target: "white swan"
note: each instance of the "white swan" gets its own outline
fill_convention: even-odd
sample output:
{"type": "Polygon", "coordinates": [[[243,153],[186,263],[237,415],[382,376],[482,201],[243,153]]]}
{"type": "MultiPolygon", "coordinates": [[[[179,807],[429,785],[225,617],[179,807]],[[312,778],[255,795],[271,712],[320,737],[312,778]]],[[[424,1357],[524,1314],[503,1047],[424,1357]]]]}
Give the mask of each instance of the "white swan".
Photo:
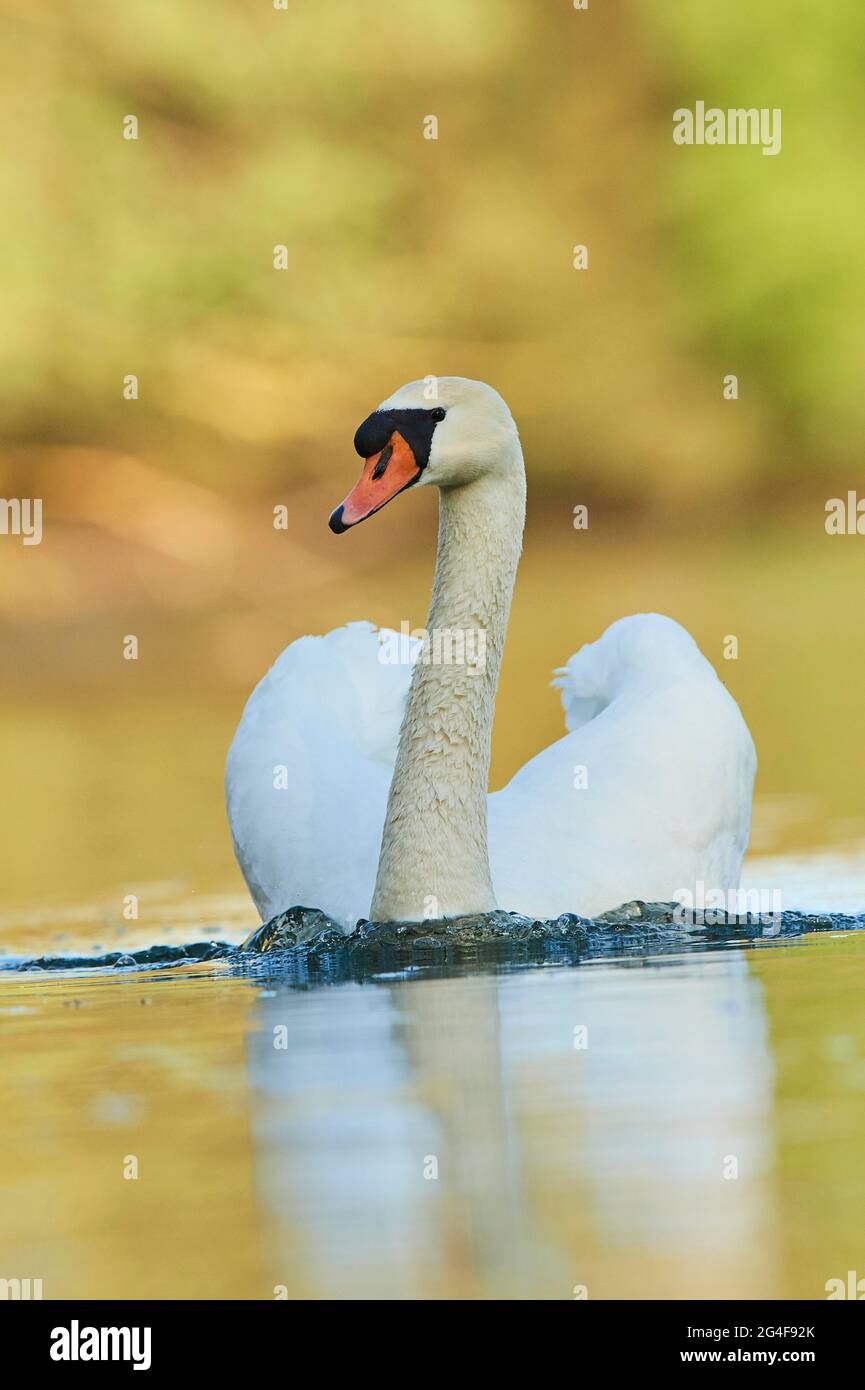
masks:
{"type": "Polygon", "coordinates": [[[497,681],[524,524],[525,474],[517,430],[503,399],[486,384],[454,377],[438,379],[438,400],[430,404],[422,380],[403,386],[366,419],[354,440],[366,462],[360,480],[329,521],[337,533],[369,516],[410,485],[440,487],[438,554],[425,644],[357,622],[320,637],[303,637],[289,645],[251,695],[227,757],[227,805],[237,859],[264,921],[295,904],[321,908],[347,929],[364,916],[379,921],[450,917],[502,908],[549,919],[567,911],[593,915],[631,899],[671,901],[682,891],[737,888],[748,836],[755,761],[753,743],[739,709],[687,632],[668,617],[641,615],[619,620],[557,672],[568,733],[525,765],[505,788],[488,796],[490,740],[497,681]]]}

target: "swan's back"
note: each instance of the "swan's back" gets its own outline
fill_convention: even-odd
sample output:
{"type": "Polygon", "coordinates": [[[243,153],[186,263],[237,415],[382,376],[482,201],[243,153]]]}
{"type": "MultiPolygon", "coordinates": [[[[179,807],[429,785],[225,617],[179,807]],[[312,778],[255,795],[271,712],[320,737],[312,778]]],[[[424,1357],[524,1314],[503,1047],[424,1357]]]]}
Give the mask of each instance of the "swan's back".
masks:
{"type": "Polygon", "coordinates": [[[654,614],[629,617],[614,623],[597,642],[585,645],[557,674],[569,734],[528,763],[490,802],[490,848],[494,882],[499,903],[548,918],[566,910],[592,915],[634,897],[671,901],[681,889],[694,893],[697,880],[722,891],[737,886],[749,834],[751,798],[756,761],[752,740],[737,705],[687,632],[671,619],[654,614]]]}
{"type": "MultiPolygon", "coordinates": [[[[736,704],[686,631],[669,618],[641,614],[615,622],[598,641],[583,646],[557,675],[568,733],[525,765],[505,788],[489,797],[489,845],[493,882],[500,907],[550,919],[567,910],[593,915],[633,898],[669,900],[701,879],[707,889],[737,887],[748,836],[755,761],[753,743],[736,704]]],[[[370,909],[400,726],[418,644],[360,621],[320,637],[301,637],[282,654],[249,699],[227,759],[226,794],[236,856],[264,920],[295,904],[319,907],[348,929],[370,909]]]]}

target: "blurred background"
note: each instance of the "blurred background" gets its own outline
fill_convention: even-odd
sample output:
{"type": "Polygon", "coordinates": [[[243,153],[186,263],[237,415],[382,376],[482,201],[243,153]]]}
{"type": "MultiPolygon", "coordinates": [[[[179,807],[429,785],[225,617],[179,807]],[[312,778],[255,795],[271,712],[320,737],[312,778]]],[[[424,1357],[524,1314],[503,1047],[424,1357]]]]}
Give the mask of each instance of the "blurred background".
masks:
{"type": "Polygon", "coordinates": [[[46,921],[117,922],[120,895],[138,891],[151,916],[200,917],[207,894],[236,926],[255,921],[234,865],[222,805],[223,758],[247,693],[288,641],[355,619],[423,624],[435,551],[435,497],[414,493],[350,536],[332,537],[325,520],[356,478],[353,429],[399,383],[431,373],[482,377],[504,394],[520,426],[529,476],[529,517],[498,706],[493,773],[497,785],[564,727],[549,672],[622,613],[661,610],[687,625],[742,706],[759,750],[756,852],[857,845],[865,838],[858,737],[865,680],[860,539],[825,535],[825,501],[858,485],[865,423],[861,148],[865,11],[858,0],[838,0],[819,17],[805,0],[728,0],[719,24],[716,7],[613,0],[576,12],[570,0],[294,1],[280,11],[268,0],[68,6],[1,0],[3,149],[2,496],[43,498],[42,545],[0,536],[0,748],[6,773],[0,941],[17,948],[46,921]],[[700,99],[708,105],[783,108],[783,152],[768,159],[755,147],[674,147],[671,113],[700,99]],[[125,635],[139,637],[139,660],[123,660],[125,635]],[[576,505],[589,506],[589,530],[573,529],[576,505]],[[588,247],[588,270],[573,269],[574,245],[588,247]],[[724,400],[723,379],[738,376],[739,399],[724,400]],[[138,140],[122,138],[127,115],[138,117],[138,140]],[[273,529],[276,505],[288,507],[288,529],[273,529]],[[127,375],[138,377],[138,399],[123,398],[127,375]],[[723,659],[727,636],[738,637],[738,659],[723,659]],[[438,118],[438,139],[423,138],[428,115],[438,118]],[[274,246],[286,246],[286,269],[274,269],[274,246]]]}
{"type": "MultiPolygon", "coordinates": [[[[492,765],[496,786],[564,728],[550,672],[622,614],[657,610],[686,624],[741,705],[760,756],[749,881],[785,885],[784,907],[830,908],[865,888],[863,538],[825,534],[826,501],[860,487],[865,419],[862,223],[865,13],[861,0],[743,0],[686,5],[677,0],[426,0],[149,0],[145,3],[0,0],[1,498],[43,498],[42,544],[0,534],[0,955],[42,955],[241,935],[258,920],[233,860],[221,793],[224,756],[249,691],[289,641],[354,620],[424,623],[435,554],[436,496],[420,489],[339,539],[325,523],[357,476],[355,426],[402,382],[432,373],[482,377],[504,394],[520,427],[530,483],[528,520],[497,709],[492,765]],[[673,111],[705,105],[782,108],[782,148],[674,146],[673,111]]],[[[0,1276],[45,1277],[45,1296],[266,1297],[283,1282],[296,1298],[390,1286],[487,1297],[509,1284],[558,1297],[586,1278],[596,1295],[816,1297],[861,1259],[865,1037],[861,1003],[862,934],[826,933],[790,948],[690,957],[671,970],[544,971],[307,991],[262,990],[215,968],[2,974],[0,1276]],[[575,1054],[572,1023],[589,1017],[601,1045],[575,1054]],[[418,1177],[429,1146],[444,1156],[440,1185],[418,1177]],[[743,1154],[742,1182],[722,1182],[719,1154],[743,1154]],[[268,1023],[291,1021],[291,1049],[275,1053],[268,1023]],[[121,1178],[127,1154],[142,1155],[142,1183],[121,1178]]]]}

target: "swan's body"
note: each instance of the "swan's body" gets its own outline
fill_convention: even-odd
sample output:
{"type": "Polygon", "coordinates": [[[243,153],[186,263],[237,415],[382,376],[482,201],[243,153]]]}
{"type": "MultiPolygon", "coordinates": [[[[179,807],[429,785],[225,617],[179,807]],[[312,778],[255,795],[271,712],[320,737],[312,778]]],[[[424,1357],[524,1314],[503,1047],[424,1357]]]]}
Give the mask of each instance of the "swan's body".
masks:
{"type": "Polygon", "coordinates": [[[415,920],[503,908],[548,919],[566,911],[592,915],[632,898],[670,901],[683,891],[736,888],[748,837],[755,758],[751,738],[737,706],[685,630],[670,619],[648,614],[621,620],[573,657],[558,675],[569,733],[529,761],[502,791],[487,795],[490,738],[497,681],[523,527],[525,484],[520,443],[506,406],[488,386],[446,377],[438,383],[451,418],[425,443],[421,382],[400,389],[357,433],[369,461],[360,483],[331,521],[340,530],[383,506],[376,490],[397,444],[390,496],[415,482],[436,482],[442,488],[438,559],[427,633],[465,636],[462,661],[430,661],[419,644],[356,622],[320,638],[305,637],[289,646],[251,695],[229,753],[226,780],[228,807],[237,858],[264,921],[294,904],[319,907],[348,929],[360,918],[415,920]],[[429,452],[415,477],[403,430],[429,452]]]}

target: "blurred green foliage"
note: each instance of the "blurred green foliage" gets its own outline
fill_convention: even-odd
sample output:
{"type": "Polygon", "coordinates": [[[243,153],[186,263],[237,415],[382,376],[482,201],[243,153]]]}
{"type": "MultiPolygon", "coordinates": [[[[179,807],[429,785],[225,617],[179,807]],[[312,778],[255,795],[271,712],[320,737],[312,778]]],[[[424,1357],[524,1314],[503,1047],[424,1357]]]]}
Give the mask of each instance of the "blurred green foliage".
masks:
{"type": "Polygon", "coordinates": [[[93,444],[136,454],[159,468],[227,493],[256,495],[348,456],[355,421],[400,382],[428,372],[480,375],[503,391],[521,425],[536,498],[566,492],[683,507],[707,498],[741,499],[777,475],[841,473],[854,457],[863,426],[859,136],[865,99],[859,78],[865,19],[860,0],[836,0],[826,13],[803,0],[731,0],[724,5],[611,3],[576,12],[569,0],[392,0],[292,0],[283,12],[266,0],[151,0],[137,7],[108,0],[39,9],[22,0],[2,0],[3,84],[5,209],[1,273],[6,329],[1,352],[8,435],[38,471],[41,445],[93,444]],[[672,110],[695,102],[783,107],[783,152],[772,160],[753,148],[678,148],[671,143],[672,110]],[[739,374],[741,400],[724,403],[720,385],[726,372],[739,374]],[[140,401],[124,402],[120,382],[131,371],[141,378],[140,401]],[[589,245],[589,270],[572,269],[574,244],[589,245]],[[140,139],[122,139],[124,115],[139,117],[140,139]],[[288,246],[288,270],[273,270],[273,245],[288,246]],[[439,140],[423,139],[425,115],[438,116],[439,140]]]}
{"type": "Polygon", "coordinates": [[[857,308],[865,295],[862,220],[865,207],[862,140],[865,127],[865,7],[856,0],[835,0],[826,7],[806,0],[773,0],[755,5],[746,0],[691,6],[665,0],[652,6],[651,57],[665,66],[670,104],[692,106],[699,96],[710,106],[782,108],[784,145],[779,157],[765,158],[742,148],[676,150],[667,176],[669,241],[674,250],[676,284],[688,304],[686,331],[709,354],[738,364],[749,390],[761,393],[773,427],[772,451],[755,467],[838,469],[854,464],[865,428],[865,320],[857,308]]]}

